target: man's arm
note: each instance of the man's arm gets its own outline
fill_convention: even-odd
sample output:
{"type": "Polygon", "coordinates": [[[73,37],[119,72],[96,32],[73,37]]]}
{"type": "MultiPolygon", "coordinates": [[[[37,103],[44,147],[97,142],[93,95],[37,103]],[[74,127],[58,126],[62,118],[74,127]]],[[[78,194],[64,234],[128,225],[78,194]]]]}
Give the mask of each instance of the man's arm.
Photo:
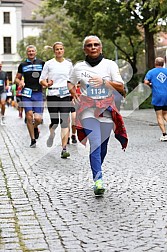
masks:
{"type": "Polygon", "coordinates": [[[9,86],[9,79],[7,74],[6,72],[5,85],[5,89],[7,90],[9,86]]]}
{"type": "Polygon", "coordinates": [[[17,73],[14,81],[16,85],[17,85],[21,88],[23,88],[25,85],[24,81],[22,77],[22,74],[21,73],[17,73]]]}
{"type": "Polygon", "coordinates": [[[148,85],[151,89],[152,85],[150,81],[145,79],[144,82],[144,84],[148,85]]]}

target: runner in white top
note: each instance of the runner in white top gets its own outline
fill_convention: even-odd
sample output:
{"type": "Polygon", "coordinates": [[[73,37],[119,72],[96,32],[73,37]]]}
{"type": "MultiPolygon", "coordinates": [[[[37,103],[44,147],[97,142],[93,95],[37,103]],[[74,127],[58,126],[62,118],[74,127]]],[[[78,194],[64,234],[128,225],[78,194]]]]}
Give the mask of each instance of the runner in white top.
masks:
{"type": "Polygon", "coordinates": [[[67,81],[69,81],[69,77],[72,70],[73,66],[71,61],[64,58],[64,47],[62,42],[55,42],[53,46],[53,50],[55,54],[55,58],[48,60],[45,64],[42,72],[40,78],[40,83],[43,87],[48,88],[47,97],[47,102],[48,110],[50,115],[51,123],[49,126],[50,131],[50,135],[47,141],[47,146],[52,147],[55,134],[55,130],[60,123],[61,125],[61,130],[62,148],[61,157],[66,158],[70,156],[69,152],[66,149],[68,138],[69,130],[68,125],[68,121],[70,109],[70,95],[69,91],[67,87],[67,81]],[[60,116],[60,122],[59,120],[59,114],[60,116]]]}
{"type": "Polygon", "coordinates": [[[117,131],[119,137],[117,139],[121,140],[122,147],[126,149],[127,141],[126,132],[121,115],[119,114],[114,102],[113,90],[121,91],[122,92],[124,88],[124,84],[119,71],[117,64],[111,60],[104,58],[102,52],[102,44],[100,39],[97,36],[91,35],[86,37],[83,42],[83,49],[86,56],[84,61],[78,62],[74,67],[68,85],[71,94],[73,98],[73,102],[77,104],[77,110],[76,123],[78,138],[81,143],[86,144],[86,139],[89,138],[90,148],[90,156],[89,154],[91,168],[94,182],[94,192],[96,196],[103,195],[105,189],[103,185],[102,166],[104,160],[107,153],[107,147],[110,137],[111,131],[119,128],[120,132],[117,131]],[[80,83],[80,87],[81,95],[78,95],[75,87],[78,82],[80,83]],[[114,126],[113,120],[115,122],[116,128],[114,126]]]}
{"type": "Polygon", "coordinates": [[[69,96],[69,92],[67,86],[67,80],[69,80],[69,73],[72,71],[73,67],[71,61],[62,58],[62,61],[59,61],[55,58],[48,60],[45,64],[40,78],[40,82],[42,80],[48,79],[48,81],[53,81],[53,85],[49,88],[48,89],[48,96],[52,96],[54,95],[64,97],[68,94],[69,96]]]}
{"type": "MultiPolygon", "coordinates": [[[[79,62],[74,66],[74,70],[71,75],[70,78],[71,83],[76,83],[80,80],[80,90],[82,95],[91,97],[93,99],[103,99],[108,97],[112,95],[113,90],[105,87],[107,86],[104,84],[106,80],[110,81],[114,81],[118,82],[123,83],[123,81],[119,71],[118,65],[113,61],[108,59],[102,58],[100,62],[96,65],[92,67],[87,61],[83,61],[79,62]],[[90,82],[91,77],[96,78],[101,78],[104,83],[100,86],[96,88],[94,81],[90,82]]],[[[94,108],[90,108],[82,112],[82,119],[86,118],[91,117],[95,118],[94,113],[94,108]]],[[[102,122],[112,122],[111,116],[109,111],[105,111],[103,114],[103,117],[99,117],[98,120],[102,122]]]]}

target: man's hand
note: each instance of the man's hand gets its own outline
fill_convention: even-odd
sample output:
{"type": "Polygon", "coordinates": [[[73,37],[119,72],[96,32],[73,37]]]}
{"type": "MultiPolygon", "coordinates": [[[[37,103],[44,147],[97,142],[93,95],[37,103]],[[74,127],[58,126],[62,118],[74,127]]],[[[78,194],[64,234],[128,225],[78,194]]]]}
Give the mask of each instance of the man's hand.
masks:
{"type": "Polygon", "coordinates": [[[148,85],[151,89],[152,87],[152,83],[148,80],[144,80],[144,84],[148,85]]]}

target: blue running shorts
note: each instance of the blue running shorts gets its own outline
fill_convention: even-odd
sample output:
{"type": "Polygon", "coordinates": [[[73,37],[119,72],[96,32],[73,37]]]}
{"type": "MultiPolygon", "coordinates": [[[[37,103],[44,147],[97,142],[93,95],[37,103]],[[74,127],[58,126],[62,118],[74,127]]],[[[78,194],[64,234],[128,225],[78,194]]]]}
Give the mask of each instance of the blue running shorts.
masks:
{"type": "Polygon", "coordinates": [[[31,97],[28,97],[22,96],[22,100],[23,106],[25,110],[25,113],[29,111],[33,111],[35,113],[42,114],[43,112],[43,105],[44,107],[43,100],[43,96],[42,92],[32,92],[32,93],[31,97]]]}

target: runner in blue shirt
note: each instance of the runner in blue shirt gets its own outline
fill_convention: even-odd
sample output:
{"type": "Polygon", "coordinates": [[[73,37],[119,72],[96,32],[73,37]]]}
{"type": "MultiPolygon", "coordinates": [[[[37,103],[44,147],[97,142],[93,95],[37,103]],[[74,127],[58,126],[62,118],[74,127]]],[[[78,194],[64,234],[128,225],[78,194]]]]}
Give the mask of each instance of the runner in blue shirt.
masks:
{"type": "Polygon", "coordinates": [[[167,69],[163,67],[164,65],[164,59],[161,57],[157,57],[155,60],[155,68],[152,69],[148,71],[145,77],[144,83],[152,88],[152,104],[154,107],[157,119],[158,124],[162,133],[162,136],[160,137],[160,141],[167,141],[167,135],[165,125],[165,120],[167,123],[167,69]]]}
{"type": "Polygon", "coordinates": [[[30,148],[31,147],[32,148],[36,147],[36,139],[38,139],[39,135],[38,125],[41,124],[42,120],[43,106],[43,99],[42,88],[40,84],[39,83],[39,79],[45,62],[41,60],[36,58],[37,51],[35,46],[34,45],[30,45],[26,47],[27,59],[18,66],[18,71],[16,75],[15,82],[21,89],[22,87],[22,97],[23,105],[25,110],[27,122],[27,126],[31,140],[30,148]]]}

